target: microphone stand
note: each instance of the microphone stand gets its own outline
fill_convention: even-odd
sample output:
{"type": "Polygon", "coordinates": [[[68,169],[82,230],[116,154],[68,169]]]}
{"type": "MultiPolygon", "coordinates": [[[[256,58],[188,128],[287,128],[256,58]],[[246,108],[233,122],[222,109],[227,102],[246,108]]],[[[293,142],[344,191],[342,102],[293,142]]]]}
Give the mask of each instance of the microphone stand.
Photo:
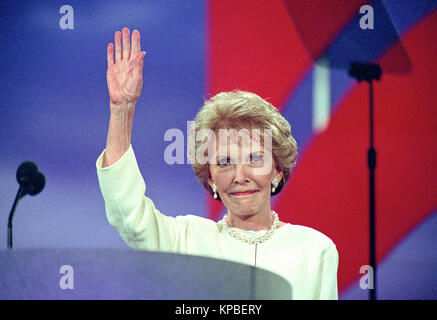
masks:
{"type": "Polygon", "coordinates": [[[379,80],[381,76],[382,71],[379,65],[368,63],[352,62],[350,66],[349,71],[349,75],[359,81],[360,83],[363,79],[369,83],[369,112],[370,142],[367,157],[367,161],[369,169],[369,231],[370,263],[373,273],[373,289],[370,287],[369,294],[369,300],[376,300],[377,298],[376,292],[377,284],[376,248],[375,215],[375,179],[376,157],[376,151],[374,147],[374,107],[373,80],[379,80]]]}
{"type": "Polygon", "coordinates": [[[20,185],[20,187],[16,195],[11,211],[9,215],[8,222],[7,231],[8,229],[7,238],[7,246],[10,251],[13,247],[12,227],[12,222],[15,210],[19,200],[23,197],[24,197],[26,193],[22,187],[20,185]]]}

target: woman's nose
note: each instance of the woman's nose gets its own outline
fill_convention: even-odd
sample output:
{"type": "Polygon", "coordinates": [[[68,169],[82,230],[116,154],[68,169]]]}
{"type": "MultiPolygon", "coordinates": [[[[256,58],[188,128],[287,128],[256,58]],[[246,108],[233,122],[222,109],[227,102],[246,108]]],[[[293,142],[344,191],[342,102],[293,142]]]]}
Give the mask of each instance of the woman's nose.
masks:
{"type": "Polygon", "coordinates": [[[234,168],[234,182],[241,184],[242,184],[249,181],[250,180],[249,177],[248,166],[240,162],[237,164],[235,164],[234,168]]]}

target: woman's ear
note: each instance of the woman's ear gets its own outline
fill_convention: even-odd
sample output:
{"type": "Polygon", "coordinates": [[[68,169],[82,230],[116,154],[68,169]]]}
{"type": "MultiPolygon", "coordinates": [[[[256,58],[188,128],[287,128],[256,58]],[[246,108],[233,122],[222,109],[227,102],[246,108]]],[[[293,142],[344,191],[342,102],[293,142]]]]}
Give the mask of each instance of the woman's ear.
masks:
{"type": "Polygon", "coordinates": [[[211,188],[212,189],[213,189],[213,185],[215,185],[215,184],[210,176],[208,179],[208,183],[211,188]]]}
{"type": "Polygon", "coordinates": [[[274,178],[276,178],[278,182],[278,185],[281,180],[283,176],[283,170],[282,170],[278,168],[275,169],[275,173],[273,177],[274,178]]]}

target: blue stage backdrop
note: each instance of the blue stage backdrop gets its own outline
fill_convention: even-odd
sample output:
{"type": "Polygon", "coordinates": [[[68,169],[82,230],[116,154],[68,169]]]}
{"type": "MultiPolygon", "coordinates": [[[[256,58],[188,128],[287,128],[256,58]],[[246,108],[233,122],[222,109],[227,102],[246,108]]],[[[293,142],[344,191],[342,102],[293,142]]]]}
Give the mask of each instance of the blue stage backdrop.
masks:
{"type": "MultiPolygon", "coordinates": [[[[107,221],[96,174],[95,161],[105,147],[109,113],[109,101],[106,83],[106,45],[113,41],[114,32],[126,27],[140,30],[142,50],[148,51],[144,61],[144,87],[136,108],[132,138],[132,144],[147,187],[146,193],[163,213],[172,216],[190,214],[219,219],[224,212],[198,183],[189,163],[168,165],[163,154],[170,143],[163,138],[168,129],[179,129],[187,140],[187,122],[193,119],[206,98],[219,91],[241,89],[255,92],[271,100],[291,123],[301,151],[298,166],[292,176],[296,182],[275,199],[275,206],[286,222],[295,223],[304,222],[327,234],[338,244],[340,256],[339,285],[341,299],[367,299],[368,292],[359,287],[360,274],[348,252],[367,245],[367,237],[358,244],[348,240],[341,228],[350,228],[351,224],[339,215],[324,224],[316,214],[293,218],[293,190],[302,190],[299,181],[307,181],[305,186],[324,186],[323,176],[307,175],[313,158],[322,150],[323,142],[342,144],[344,139],[335,140],[335,131],[346,116],[348,108],[363,91],[341,70],[332,71],[328,77],[328,114],[323,125],[315,125],[315,80],[320,71],[311,60],[295,30],[295,23],[287,12],[286,1],[211,0],[207,1],[124,1],[118,0],[96,1],[72,0],[68,2],[3,0],[0,5],[0,151],[0,239],[6,249],[7,221],[18,187],[15,175],[18,165],[26,160],[34,161],[46,177],[46,188],[36,197],[27,196],[19,203],[14,220],[14,248],[126,248],[125,243],[107,221]]],[[[377,232],[390,235],[379,255],[378,285],[380,299],[437,299],[437,175],[436,164],[437,113],[436,96],[430,93],[436,79],[421,63],[433,55],[429,62],[435,67],[436,37],[437,1],[386,1],[385,4],[413,62],[413,76],[421,76],[423,92],[397,92],[396,103],[416,95],[428,104],[427,110],[413,104],[410,111],[413,120],[415,111],[434,126],[429,131],[417,132],[415,143],[430,153],[415,156],[414,161],[397,159],[400,168],[416,169],[423,158],[427,179],[404,183],[422,183],[427,193],[420,197],[412,189],[410,202],[392,208],[378,197],[381,212],[399,212],[399,218],[389,217],[390,227],[377,232]],[[415,200],[419,209],[414,211],[408,209],[415,200]],[[414,43],[416,33],[421,36],[420,46],[414,43]]],[[[393,145],[401,137],[385,135],[379,145],[393,145]]],[[[377,191],[392,189],[389,180],[384,180],[377,191]]],[[[349,27],[347,23],[334,32],[339,35],[349,27]]],[[[376,129],[387,134],[391,124],[388,120],[386,127],[376,129]]],[[[347,154],[335,154],[348,160],[354,157],[347,154]]],[[[357,226],[356,232],[367,229],[367,225],[357,226]]],[[[326,196],[313,199],[328,199],[330,190],[326,190],[326,196]]],[[[392,101],[380,92],[381,100],[392,101]]],[[[306,204],[296,203],[300,211],[306,204]]],[[[350,181],[352,190],[358,181],[350,181]]],[[[411,79],[411,90],[417,89],[411,79]]],[[[327,162],[336,160],[327,155],[327,162]]],[[[368,102],[365,97],[362,110],[368,102]]]]}

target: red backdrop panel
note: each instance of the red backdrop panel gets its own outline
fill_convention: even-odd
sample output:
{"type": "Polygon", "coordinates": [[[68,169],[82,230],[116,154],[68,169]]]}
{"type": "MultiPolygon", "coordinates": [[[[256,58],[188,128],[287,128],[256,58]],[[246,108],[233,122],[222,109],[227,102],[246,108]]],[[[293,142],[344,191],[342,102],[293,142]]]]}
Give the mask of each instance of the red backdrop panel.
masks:
{"type": "MultiPolygon", "coordinates": [[[[375,85],[375,144],[378,154],[376,173],[376,208],[377,260],[381,260],[402,237],[437,207],[437,93],[435,89],[437,64],[435,57],[437,50],[437,37],[434,31],[437,27],[437,12],[434,12],[410,30],[402,40],[413,62],[413,70],[408,76],[394,76],[386,74],[375,85]]],[[[314,137],[307,148],[293,174],[289,184],[282,193],[275,209],[280,212],[283,219],[298,224],[309,225],[325,233],[333,239],[340,253],[339,288],[343,289],[358,278],[360,266],[369,262],[368,231],[368,194],[369,182],[366,155],[369,140],[368,91],[367,82],[352,87],[333,115],[326,131],[314,137]]]]}

